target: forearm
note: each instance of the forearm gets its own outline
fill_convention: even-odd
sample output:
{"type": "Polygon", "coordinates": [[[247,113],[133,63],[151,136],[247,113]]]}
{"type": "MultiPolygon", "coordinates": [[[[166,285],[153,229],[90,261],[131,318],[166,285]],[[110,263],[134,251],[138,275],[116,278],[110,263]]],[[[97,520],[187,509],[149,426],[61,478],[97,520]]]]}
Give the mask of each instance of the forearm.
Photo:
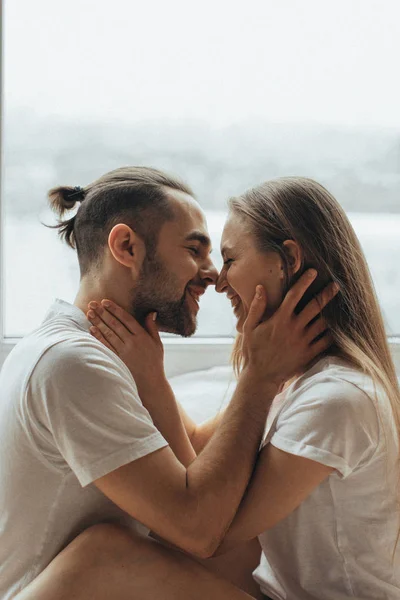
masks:
{"type": "Polygon", "coordinates": [[[187,483],[188,491],[194,498],[197,507],[196,527],[200,536],[202,528],[206,528],[213,533],[209,536],[212,541],[211,553],[217,548],[234,517],[249,481],[255,463],[269,408],[277,392],[277,386],[247,371],[242,374],[234,395],[214,435],[201,453],[187,470],[187,483]]]}
{"type": "Polygon", "coordinates": [[[172,388],[164,378],[156,387],[153,381],[150,386],[148,382],[140,386],[140,395],[143,403],[149,412],[155,425],[168,442],[177,457],[184,466],[188,466],[203,449],[209,441],[221,422],[225,411],[221,411],[214,417],[203,423],[198,425],[191,419],[183,408],[176,400],[172,388]]]}
{"type": "Polygon", "coordinates": [[[196,457],[196,453],[192,445],[184,424],[181,414],[172,389],[166,379],[161,379],[157,385],[154,381],[149,384],[139,386],[139,392],[142,402],[149,412],[156,427],[161,433],[168,443],[178,460],[187,468],[196,457]]]}
{"type": "Polygon", "coordinates": [[[214,417],[199,425],[190,417],[180,403],[177,402],[181,418],[188,436],[196,454],[200,453],[209,441],[219,425],[225,412],[222,410],[214,417]]]}
{"type": "Polygon", "coordinates": [[[209,442],[221,423],[225,413],[225,409],[215,416],[202,424],[195,427],[195,429],[189,435],[191,442],[196,454],[199,454],[205,447],[209,442]]]}

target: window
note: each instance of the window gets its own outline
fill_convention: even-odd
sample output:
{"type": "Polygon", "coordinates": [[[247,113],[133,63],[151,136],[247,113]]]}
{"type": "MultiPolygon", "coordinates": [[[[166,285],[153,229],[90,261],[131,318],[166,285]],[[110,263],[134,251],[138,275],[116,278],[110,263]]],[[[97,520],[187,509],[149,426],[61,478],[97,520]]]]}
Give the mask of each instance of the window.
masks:
{"type": "MultiPolygon", "coordinates": [[[[6,338],[18,338],[38,324],[55,295],[72,302],[79,281],[75,254],[58,241],[56,232],[42,226],[41,222],[55,223],[45,204],[46,190],[58,184],[84,185],[106,171],[127,164],[151,165],[180,174],[192,185],[208,215],[217,261],[219,241],[227,198],[269,178],[293,174],[311,176],[327,186],[346,208],[364,247],[383,308],[388,334],[400,334],[400,115],[400,88],[396,74],[400,45],[397,27],[400,11],[397,0],[322,3],[317,0],[274,2],[252,0],[246,4],[205,0],[199,6],[180,1],[140,3],[75,0],[59,3],[48,0],[6,0],[4,4],[3,171],[2,176],[3,330],[6,338]]],[[[235,330],[228,301],[210,289],[202,301],[197,336],[232,336],[235,330]]]]}

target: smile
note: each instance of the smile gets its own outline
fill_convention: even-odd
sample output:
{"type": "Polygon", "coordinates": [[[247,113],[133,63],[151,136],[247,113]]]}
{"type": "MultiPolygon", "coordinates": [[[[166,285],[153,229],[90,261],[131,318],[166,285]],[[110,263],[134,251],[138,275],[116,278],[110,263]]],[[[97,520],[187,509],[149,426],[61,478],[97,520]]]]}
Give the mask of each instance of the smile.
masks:
{"type": "Polygon", "coordinates": [[[196,313],[199,309],[199,302],[200,294],[197,294],[193,291],[189,291],[189,289],[187,292],[187,296],[189,300],[193,305],[196,311],[196,313]]]}
{"type": "Polygon", "coordinates": [[[230,297],[231,304],[234,310],[235,309],[236,309],[241,302],[240,297],[236,295],[231,298],[230,297]]]}

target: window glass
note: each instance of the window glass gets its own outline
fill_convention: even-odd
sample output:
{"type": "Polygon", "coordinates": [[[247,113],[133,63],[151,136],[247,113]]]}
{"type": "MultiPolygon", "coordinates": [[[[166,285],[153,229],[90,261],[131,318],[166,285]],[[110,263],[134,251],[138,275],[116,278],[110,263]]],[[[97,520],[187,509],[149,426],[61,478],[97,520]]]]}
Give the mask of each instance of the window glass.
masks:
{"type": "MultiPolygon", "coordinates": [[[[5,0],[4,13],[2,232],[3,259],[4,331],[10,337],[23,335],[38,324],[55,296],[73,302],[79,279],[75,253],[58,241],[56,231],[44,227],[40,222],[55,223],[46,206],[46,191],[56,184],[84,185],[108,170],[128,164],[152,165],[178,174],[190,183],[207,213],[217,265],[221,265],[218,251],[227,198],[269,178],[287,175],[311,176],[327,186],[347,210],[365,250],[384,313],[388,333],[400,334],[400,87],[397,75],[400,40],[398,29],[400,10],[397,0],[376,2],[337,0],[334,4],[314,0],[270,2],[250,0],[246,4],[206,0],[197,5],[182,1],[129,3],[124,0],[71,0],[61,3],[48,0],[5,0]]],[[[232,335],[234,328],[229,301],[210,289],[201,301],[198,335],[232,335]]]]}

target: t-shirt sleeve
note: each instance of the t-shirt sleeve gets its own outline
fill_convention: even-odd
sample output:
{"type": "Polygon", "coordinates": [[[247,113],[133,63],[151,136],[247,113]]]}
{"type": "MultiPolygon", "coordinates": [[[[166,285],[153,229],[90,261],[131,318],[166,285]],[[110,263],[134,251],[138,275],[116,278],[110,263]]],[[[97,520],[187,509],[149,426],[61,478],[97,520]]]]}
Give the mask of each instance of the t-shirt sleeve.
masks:
{"type": "Polygon", "coordinates": [[[293,398],[282,410],[276,422],[276,428],[270,440],[275,447],[289,453],[305,457],[333,468],[344,478],[370,459],[377,447],[379,436],[379,421],[374,403],[368,395],[350,382],[338,380],[331,380],[312,385],[307,389],[294,394],[293,398]]]}
{"type": "Polygon", "coordinates": [[[102,349],[97,342],[83,341],[72,341],[59,343],[48,350],[37,366],[31,377],[30,388],[31,401],[35,404],[35,417],[42,421],[41,426],[47,430],[56,450],[52,463],[57,468],[70,467],[83,487],[119,467],[153,452],[167,445],[166,441],[154,425],[150,416],[140,400],[134,380],[125,365],[106,348],[102,349]]]}

